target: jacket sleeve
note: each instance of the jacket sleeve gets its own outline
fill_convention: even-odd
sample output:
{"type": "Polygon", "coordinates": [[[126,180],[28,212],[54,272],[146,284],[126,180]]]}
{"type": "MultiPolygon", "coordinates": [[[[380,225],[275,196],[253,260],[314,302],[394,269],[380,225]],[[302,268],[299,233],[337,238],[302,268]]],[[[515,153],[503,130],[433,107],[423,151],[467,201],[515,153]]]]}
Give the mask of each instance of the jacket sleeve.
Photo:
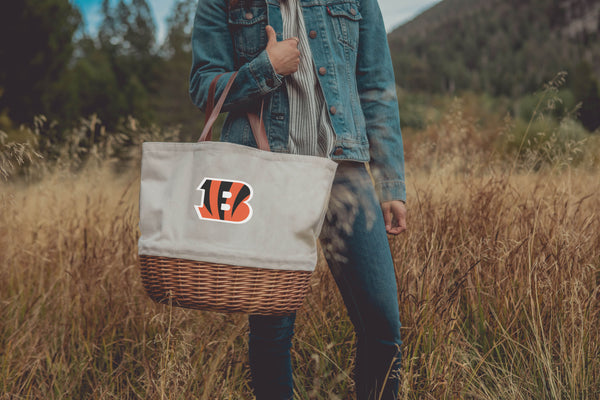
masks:
{"type": "MultiPolygon", "coordinates": [[[[194,104],[201,109],[205,110],[210,85],[215,76],[224,73],[217,83],[215,97],[218,99],[222,92],[235,68],[235,50],[229,29],[227,4],[229,0],[199,0],[192,30],[192,49],[193,57],[190,78],[190,96],[194,104]]],[[[223,107],[224,112],[230,111],[234,108],[266,94],[278,88],[283,82],[282,77],[275,72],[269,59],[267,52],[263,50],[256,58],[240,67],[235,81],[223,107]]]]}
{"type": "Polygon", "coordinates": [[[361,15],[357,67],[357,83],[361,105],[365,118],[370,150],[370,167],[380,201],[399,200],[406,201],[406,194],[403,147],[400,125],[399,111],[393,67],[384,24],[377,0],[360,0],[360,9],[361,15]]]}

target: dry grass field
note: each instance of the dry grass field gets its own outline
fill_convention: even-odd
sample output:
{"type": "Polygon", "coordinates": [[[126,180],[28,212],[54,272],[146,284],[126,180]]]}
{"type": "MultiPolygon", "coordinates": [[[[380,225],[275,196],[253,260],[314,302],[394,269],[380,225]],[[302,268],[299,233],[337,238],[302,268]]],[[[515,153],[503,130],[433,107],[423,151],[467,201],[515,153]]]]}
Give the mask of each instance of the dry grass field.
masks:
{"type": "MultiPolygon", "coordinates": [[[[514,164],[492,154],[490,142],[477,139],[477,127],[457,113],[439,128],[406,138],[408,182],[409,231],[397,237],[390,237],[399,288],[403,341],[402,399],[600,399],[600,184],[597,157],[590,144],[580,150],[588,155],[578,168],[569,167],[568,157],[542,167],[522,160],[514,164]]],[[[144,294],[136,261],[138,177],[135,172],[113,176],[107,168],[88,168],[75,174],[58,170],[31,184],[0,182],[0,399],[251,399],[247,358],[247,322],[245,316],[185,310],[152,303],[144,294]]],[[[293,351],[297,399],[352,399],[351,377],[354,334],[342,302],[324,262],[320,260],[306,304],[298,316],[293,351]]]]}

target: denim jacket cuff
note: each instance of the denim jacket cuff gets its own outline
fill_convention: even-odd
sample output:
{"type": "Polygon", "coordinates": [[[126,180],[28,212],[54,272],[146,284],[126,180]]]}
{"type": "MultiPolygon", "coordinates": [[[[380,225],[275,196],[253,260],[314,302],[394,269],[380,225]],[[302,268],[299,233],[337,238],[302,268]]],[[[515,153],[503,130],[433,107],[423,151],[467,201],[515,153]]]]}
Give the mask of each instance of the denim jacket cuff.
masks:
{"type": "Polygon", "coordinates": [[[276,73],[266,50],[265,50],[249,63],[249,69],[256,82],[257,85],[262,94],[267,94],[280,86],[283,82],[284,76],[276,73]]]}
{"type": "Polygon", "coordinates": [[[382,181],[380,182],[376,182],[375,186],[378,198],[380,202],[398,200],[406,202],[406,189],[404,181],[382,181]]]}

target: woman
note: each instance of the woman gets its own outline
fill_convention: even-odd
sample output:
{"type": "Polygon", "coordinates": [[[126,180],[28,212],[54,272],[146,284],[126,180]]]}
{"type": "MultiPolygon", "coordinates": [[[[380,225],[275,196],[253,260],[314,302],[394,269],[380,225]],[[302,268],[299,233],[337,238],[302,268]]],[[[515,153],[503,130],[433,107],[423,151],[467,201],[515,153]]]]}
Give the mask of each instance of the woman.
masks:
{"type": "MultiPolygon", "coordinates": [[[[217,83],[216,98],[220,95],[233,70],[239,72],[222,110],[229,112],[221,134],[221,140],[256,147],[246,114],[249,110],[258,114],[263,103],[266,130],[272,151],[329,157],[339,163],[332,191],[331,201],[321,236],[325,257],[342,295],[357,334],[355,374],[357,399],[396,399],[398,390],[401,340],[395,273],[386,233],[397,235],[406,229],[404,169],[403,151],[393,70],[383,20],[376,0],[199,0],[193,31],[193,63],[190,81],[190,93],[195,104],[202,109],[206,106],[210,83],[216,75],[224,73],[217,83]],[[375,183],[374,187],[365,166],[368,161],[375,183]]],[[[257,399],[292,399],[293,391],[290,351],[295,315],[280,317],[250,316],[249,352],[253,389],[257,399]]]]}

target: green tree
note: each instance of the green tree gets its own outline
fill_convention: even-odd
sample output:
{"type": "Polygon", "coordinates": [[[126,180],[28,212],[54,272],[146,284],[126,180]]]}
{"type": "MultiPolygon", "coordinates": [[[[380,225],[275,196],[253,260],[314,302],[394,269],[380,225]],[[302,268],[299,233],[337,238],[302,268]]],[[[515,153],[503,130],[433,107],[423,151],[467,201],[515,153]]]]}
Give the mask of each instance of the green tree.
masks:
{"type": "MultiPolygon", "coordinates": [[[[110,128],[114,128],[121,119],[130,115],[145,123],[154,122],[156,118],[152,109],[151,97],[157,94],[159,72],[162,68],[163,62],[159,55],[155,37],[156,27],[150,8],[146,0],[133,0],[129,3],[120,0],[113,9],[109,0],[103,0],[102,5],[103,20],[98,31],[99,52],[104,55],[96,55],[102,62],[101,66],[104,73],[100,78],[100,82],[109,82],[109,89],[115,89],[108,102],[104,102],[105,93],[96,93],[97,112],[101,118],[110,128]],[[108,63],[108,71],[104,63],[108,63]]],[[[94,67],[89,65],[82,70],[94,67]]],[[[81,60],[85,64],[87,60],[81,60]]]]}
{"type": "Polygon", "coordinates": [[[174,5],[171,13],[167,19],[168,34],[162,49],[167,55],[172,56],[178,54],[187,57],[191,55],[191,33],[197,0],[178,0],[174,5]]]}
{"type": "Polygon", "coordinates": [[[59,118],[70,114],[69,106],[72,93],[65,85],[68,68],[74,49],[72,40],[82,21],[79,11],[67,0],[20,0],[4,2],[0,15],[0,111],[7,110],[11,119],[19,123],[31,121],[35,114],[45,114],[53,118],[59,118]]]}
{"type": "Polygon", "coordinates": [[[181,132],[180,139],[188,141],[198,138],[202,124],[202,114],[192,103],[189,96],[189,76],[191,65],[191,31],[196,4],[196,0],[178,0],[174,5],[167,21],[168,34],[161,48],[161,53],[164,59],[164,64],[159,76],[159,86],[158,91],[159,95],[155,97],[155,105],[160,124],[164,126],[181,126],[181,132]]]}
{"type": "Polygon", "coordinates": [[[576,101],[581,102],[581,107],[579,111],[579,118],[583,125],[590,131],[594,131],[600,127],[600,85],[593,73],[592,67],[586,62],[580,62],[575,68],[572,76],[571,85],[576,101]]]}
{"type": "Polygon", "coordinates": [[[73,65],[70,75],[71,83],[77,99],[77,116],[83,116],[98,115],[104,124],[113,129],[118,123],[122,113],[129,108],[125,94],[121,89],[115,73],[114,66],[110,54],[98,47],[92,38],[85,37],[77,42],[78,56],[73,65]]]}

